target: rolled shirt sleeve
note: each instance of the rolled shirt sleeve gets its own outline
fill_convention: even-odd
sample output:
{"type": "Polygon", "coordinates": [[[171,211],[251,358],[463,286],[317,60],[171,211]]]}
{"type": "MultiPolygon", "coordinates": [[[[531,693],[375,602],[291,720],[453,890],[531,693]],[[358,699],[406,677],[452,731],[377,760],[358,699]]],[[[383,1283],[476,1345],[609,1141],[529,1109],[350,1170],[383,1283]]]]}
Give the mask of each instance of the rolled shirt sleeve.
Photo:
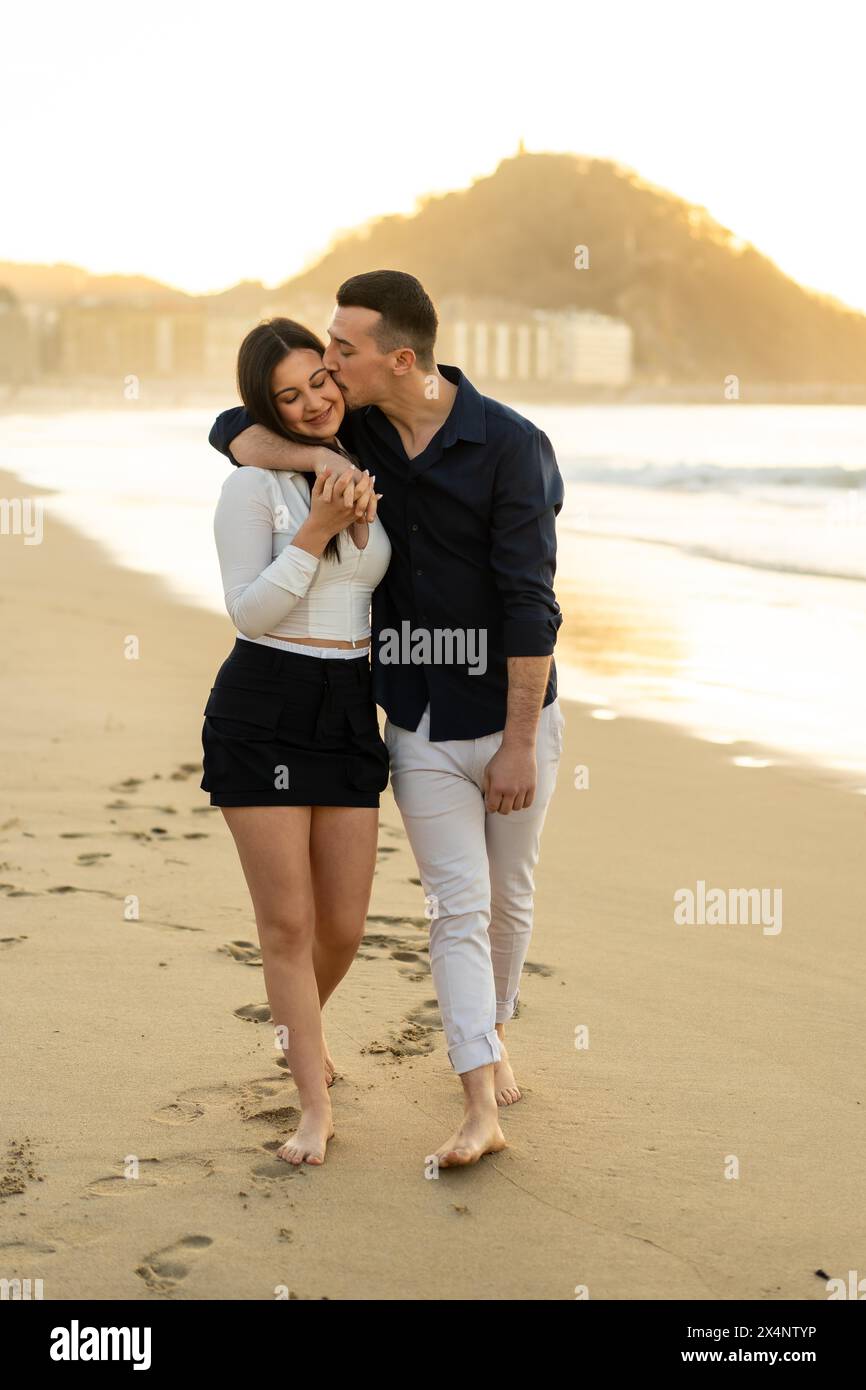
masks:
{"type": "Polygon", "coordinates": [[[544,432],[534,427],[513,447],[509,447],[498,461],[493,493],[490,562],[503,605],[503,641],[505,656],[545,656],[553,654],[562,616],[553,588],[556,565],[556,541],[555,518],[563,505],[564,487],[551,443],[544,432]]]}
{"type": "Polygon", "coordinates": [[[255,422],[244,406],[236,406],[221,412],[217,417],[209,432],[208,441],[214,448],[228,457],[233,464],[239,466],[230,449],[231,442],[241,433],[255,422]]]}
{"type": "Polygon", "coordinates": [[[274,485],[271,475],[263,469],[239,468],[224,484],[214,517],[214,532],[222,576],[226,608],[238,631],[248,638],[260,638],[282,621],[307,591],[318,569],[319,558],[289,543],[274,560],[272,556],[275,514],[268,490],[274,485]]]}

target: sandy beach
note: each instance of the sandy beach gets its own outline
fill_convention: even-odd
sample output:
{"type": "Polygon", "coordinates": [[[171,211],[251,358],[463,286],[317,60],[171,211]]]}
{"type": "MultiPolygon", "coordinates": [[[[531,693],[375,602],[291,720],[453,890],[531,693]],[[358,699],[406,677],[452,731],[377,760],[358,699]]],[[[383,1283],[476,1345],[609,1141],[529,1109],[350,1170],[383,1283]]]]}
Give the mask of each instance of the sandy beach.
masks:
{"type": "MultiPolygon", "coordinates": [[[[247,890],[223,819],[199,788],[201,716],[214,673],[234,641],[230,619],[179,604],[160,580],[117,568],[93,542],[49,519],[41,546],[2,535],[2,810],[0,816],[4,1046],[0,1103],[0,1278],[42,1279],[45,1299],[273,1299],[282,1288],[298,1299],[571,1300],[581,1288],[593,1299],[826,1299],[826,1276],[866,1270],[862,1014],[865,799],[804,768],[734,766],[732,751],[638,719],[594,720],[584,706],[568,705],[565,750],[537,871],[536,930],[509,1048],[525,1099],[501,1115],[509,1148],[472,1169],[425,1177],[425,1156],[447,1136],[459,1107],[459,1085],[448,1063],[431,984],[423,896],[390,789],[383,797],[379,859],[365,944],[325,1015],[339,1078],[333,1091],[336,1131],[324,1168],[295,1170],[273,1156],[297,1117],[293,1084],[273,1043],[247,890]],[[783,926],[676,924],[674,893],[697,886],[783,891],[783,926]],[[574,786],[576,766],[588,769],[589,787],[574,786]],[[137,660],[124,655],[130,635],[140,643],[137,660]]],[[[22,484],[0,473],[2,496],[21,496],[22,484]]]]}

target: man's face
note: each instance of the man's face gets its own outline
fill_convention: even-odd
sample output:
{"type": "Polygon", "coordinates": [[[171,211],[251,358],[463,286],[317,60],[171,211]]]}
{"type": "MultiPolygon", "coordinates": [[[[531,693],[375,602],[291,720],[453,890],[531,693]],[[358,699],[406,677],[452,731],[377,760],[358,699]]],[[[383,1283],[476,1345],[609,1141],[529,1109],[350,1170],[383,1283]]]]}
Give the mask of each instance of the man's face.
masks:
{"type": "Polygon", "coordinates": [[[367,308],[336,306],[328,330],[330,341],[322,360],[341,391],[347,410],[378,402],[386,396],[393,374],[390,368],[393,354],[383,354],[371,334],[382,317],[378,312],[367,308]]]}

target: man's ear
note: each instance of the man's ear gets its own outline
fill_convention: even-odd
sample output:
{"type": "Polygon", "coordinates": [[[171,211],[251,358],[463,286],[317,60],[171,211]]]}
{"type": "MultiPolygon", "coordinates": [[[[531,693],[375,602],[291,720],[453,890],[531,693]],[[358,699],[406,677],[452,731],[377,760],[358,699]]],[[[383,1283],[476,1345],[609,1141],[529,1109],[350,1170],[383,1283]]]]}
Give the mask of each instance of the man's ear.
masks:
{"type": "Polygon", "coordinates": [[[413,349],[406,347],[398,350],[394,355],[394,362],[393,369],[395,374],[400,376],[408,374],[415,366],[416,362],[416,355],[413,349]]]}

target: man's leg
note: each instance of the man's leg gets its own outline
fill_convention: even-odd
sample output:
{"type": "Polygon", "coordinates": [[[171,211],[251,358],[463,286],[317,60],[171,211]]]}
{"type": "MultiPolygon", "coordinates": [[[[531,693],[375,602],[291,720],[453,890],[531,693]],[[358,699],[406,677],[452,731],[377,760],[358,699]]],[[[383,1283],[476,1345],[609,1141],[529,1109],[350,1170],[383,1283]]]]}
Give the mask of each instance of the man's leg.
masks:
{"type": "MultiPolygon", "coordinates": [[[[534,869],[538,859],[541,833],[550,800],[553,794],[561,752],[564,721],[557,700],[544,708],[540,716],[536,742],[537,782],[535,797],[530,807],[505,815],[487,811],[485,829],[491,889],[491,921],[489,933],[496,990],[496,1020],[502,1055],[496,1067],[494,1084],[498,1105],[510,1105],[521,1098],[504,1043],[504,1024],[512,1017],[519,992],[520,977],[527,955],[533,922],[534,869]]],[[[500,745],[502,735],[498,734],[478,742],[490,746],[483,752],[486,761],[500,745]]]]}
{"type": "Polygon", "coordinates": [[[433,743],[428,740],[429,714],[425,714],[415,733],[386,722],[384,736],[391,758],[391,782],[433,916],[430,920],[430,950],[431,968],[452,1065],[460,1075],[464,1090],[464,1121],[436,1153],[442,1166],[474,1162],[484,1153],[504,1147],[493,1088],[493,1067],[499,1056],[499,1041],[495,1030],[496,998],[488,932],[490,920],[490,885],[485,837],[484,795],[464,769],[473,763],[474,739],[433,743]]]}

